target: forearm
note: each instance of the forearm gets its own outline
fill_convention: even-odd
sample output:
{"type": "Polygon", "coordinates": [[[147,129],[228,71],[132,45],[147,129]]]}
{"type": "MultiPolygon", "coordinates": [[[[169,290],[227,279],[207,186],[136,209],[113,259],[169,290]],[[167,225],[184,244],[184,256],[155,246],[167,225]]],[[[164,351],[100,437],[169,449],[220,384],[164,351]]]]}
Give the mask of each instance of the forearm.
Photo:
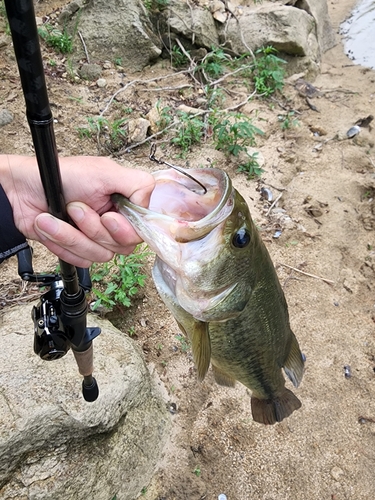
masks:
{"type": "Polygon", "coordinates": [[[22,250],[27,247],[26,238],[17,228],[14,222],[13,215],[13,210],[8,198],[8,194],[11,184],[9,164],[5,155],[1,155],[0,158],[0,236],[0,262],[22,250]],[[7,191],[3,188],[2,183],[7,187],[7,191]]]}

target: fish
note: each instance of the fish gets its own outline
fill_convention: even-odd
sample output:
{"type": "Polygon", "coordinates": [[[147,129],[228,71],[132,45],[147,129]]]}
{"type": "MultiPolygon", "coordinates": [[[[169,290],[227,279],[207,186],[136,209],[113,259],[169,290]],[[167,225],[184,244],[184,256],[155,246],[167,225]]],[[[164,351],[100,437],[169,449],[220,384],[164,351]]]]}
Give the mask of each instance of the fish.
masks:
{"type": "Polygon", "coordinates": [[[211,365],[214,378],[219,385],[233,387],[237,380],[252,391],[250,404],[253,420],[261,424],[270,425],[280,422],[302,406],[294,392],[286,388],[282,369],[295,387],[299,386],[303,376],[305,359],[290,325],[287,303],[269,253],[252,219],[249,208],[244,198],[233,186],[230,177],[224,170],[216,168],[179,169],[170,169],[154,171],[155,185],[148,208],[137,206],[121,195],[113,194],[112,199],[118,212],[125,216],[138,234],[156,255],[152,275],[157,291],[185,336],[190,340],[198,380],[203,381],[211,365]]]}

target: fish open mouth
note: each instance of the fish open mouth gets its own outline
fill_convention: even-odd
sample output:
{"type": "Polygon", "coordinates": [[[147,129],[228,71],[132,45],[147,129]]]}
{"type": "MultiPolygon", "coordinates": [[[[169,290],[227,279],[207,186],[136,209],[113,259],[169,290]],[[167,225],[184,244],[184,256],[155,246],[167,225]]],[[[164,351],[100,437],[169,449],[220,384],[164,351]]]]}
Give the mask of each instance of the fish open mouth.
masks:
{"type": "Polygon", "coordinates": [[[157,220],[157,224],[174,239],[179,242],[189,241],[203,237],[229,216],[233,208],[233,189],[229,176],[222,170],[211,168],[203,169],[187,169],[189,176],[184,175],[183,171],[178,171],[171,169],[157,171],[153,173],[156,183],[147,209],[135,205],[125,198],[119,195],[113,195],[112,199],[121,213],[128,217],[130,222],[136,214],[148,220],[152,219],[157,220]]]}
{"type": "Polygon", "coordinates": [[[155,178],[156,182],[155,188],[152,194],[149,207],[151,211],[164,214],[183,221],[197,221],[202,219],[220,209],[222,205],[226,202],[226,196],[229,190],[228,181],[230,181],[226,174],[216,169],[195,169],[189,171],[189,177],[178,171],[172,170],[157,171],[153,174],[155,178]],[[205,191],[201,186],[205,186],[205,191]]]}

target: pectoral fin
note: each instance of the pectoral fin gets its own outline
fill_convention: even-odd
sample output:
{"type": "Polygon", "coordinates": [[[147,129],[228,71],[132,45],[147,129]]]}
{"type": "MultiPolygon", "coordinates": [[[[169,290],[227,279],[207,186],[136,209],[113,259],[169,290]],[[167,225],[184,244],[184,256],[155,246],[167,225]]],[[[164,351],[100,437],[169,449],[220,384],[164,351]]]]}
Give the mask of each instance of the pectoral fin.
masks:
{"type": "Polygon", "coordinates": [[[195,320],[195,321],[190,322],[188,332],[179,321],[178,322],[180,329],[186,333],[191,342],[193,358],[197,369],[199,381],[203,381],[210,365],[211,353],[211,347],[208,329],[208,323],[195,320]]]}
{"type": "Polygon", "coordinates": [[[153,276],[156,287],[162,299],[175,318],[181,330],[188,338],[191,342],[193,357],[198,373],[198,379],[202,382],[207,372],[210,364],[211,354],[211,344],[208,330],[209,324],[196,319],[184,309],[180,305],[174,293],[174,277],[173,270],[170,270],[166,264],[157,257],[153,269],[153,276]]]}

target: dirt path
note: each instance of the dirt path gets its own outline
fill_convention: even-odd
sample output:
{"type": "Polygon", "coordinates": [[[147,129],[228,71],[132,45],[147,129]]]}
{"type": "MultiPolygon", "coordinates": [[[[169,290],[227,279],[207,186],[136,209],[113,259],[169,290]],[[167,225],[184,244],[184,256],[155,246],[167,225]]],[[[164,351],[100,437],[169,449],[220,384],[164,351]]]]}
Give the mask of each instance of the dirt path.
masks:
{"type": "MultiPolygon", "coordinates": [[[[246,198],[275,263],[288,301],[292,325],[307,359],[303,383],[296,393],[303,403],[301,409],[279,425],[264,427],[252,421],[247,390],[242,385],[232,389],[219,388],[210,374],[202,384],[197,383],[191,358],[176,339],[178,328],[157,297],[151,283],[133,317],[123,319],[124,332],[131,324],[136,326],[137,340],[143,347],[149,366],[163,380],[173,412],[173,434],[152,483],[142,497],[148,500],[216,500],[221,492],[230,500],[286,500],[297,499],[320,500],[368,500],[375,497],[375,340],[374,336],[375,244],[375,172],[374,131],[363,130],[354,140],[338,140],[333,138],[345,132],[358,120],[374,112],[375,72],[355,65],[345,56],[337,34],[338,45],[324,55],[320,74],[314,83],[323,93],[312,101],[319,112],[312,111],[291,85],[284,90],[297,114],[299,125],[282,132],[275,110],[258,101],[250,102],[243,111],[250,113],[256,108],[258,124],[267,134],[258,144],[266,162],[262,182],[277,194],[285,189],[277,207],[284,210],[267,217],[268,206],[260,199],[257,182],[249,181],[231,165],[223,163],[231,174],[235,185],[246,198]],[[302,274],[286,265],[334,282],[332,283],[302,274]],[[345,378],[343,366],[350,366],[351,378],[345,378]],[[283,231],[279,239],[272,238],[279,227],[283,231]]],[[[117,76],[112,68],[106,76],[110,82],[105,90],[49,77],[49,88],[56,124],[56,134],[61,154],[96,153],[93,144],[79,139],[76,129],[88,115],[94,114],[117,87],[117,76]]],[[[13,63],[8,59],[0,62],[2,76],[0,94],[15,116],[14,127],[4,130],[3,151],[31,154],[31,144],[24,116],[22,97],[13,63]]],[[[331,19],[337,30],[355,2],[351,0],[331,0],[329,4],[331,19]]],[[[202,164],[208,158],[220,165],[224,157],[212,148],[203,147],[188,156],[191,165],[202,164]]],[[[125,158],[134,165],[149,169],[145,150],[125,158]]],[[[14,261],[2,265],[2,276],[15,275],[14,261]]],[[[140,98],[134,93],[127,104],[137,106],[140,98]]],[[[41,249],[35,265],[43,264],[45,253],[41,249]]],[[[142,105],[147,107],[156,96],[144,98],[142,105]]],[[[160,66],[149,71],[163,71],[160,66]]]]}

